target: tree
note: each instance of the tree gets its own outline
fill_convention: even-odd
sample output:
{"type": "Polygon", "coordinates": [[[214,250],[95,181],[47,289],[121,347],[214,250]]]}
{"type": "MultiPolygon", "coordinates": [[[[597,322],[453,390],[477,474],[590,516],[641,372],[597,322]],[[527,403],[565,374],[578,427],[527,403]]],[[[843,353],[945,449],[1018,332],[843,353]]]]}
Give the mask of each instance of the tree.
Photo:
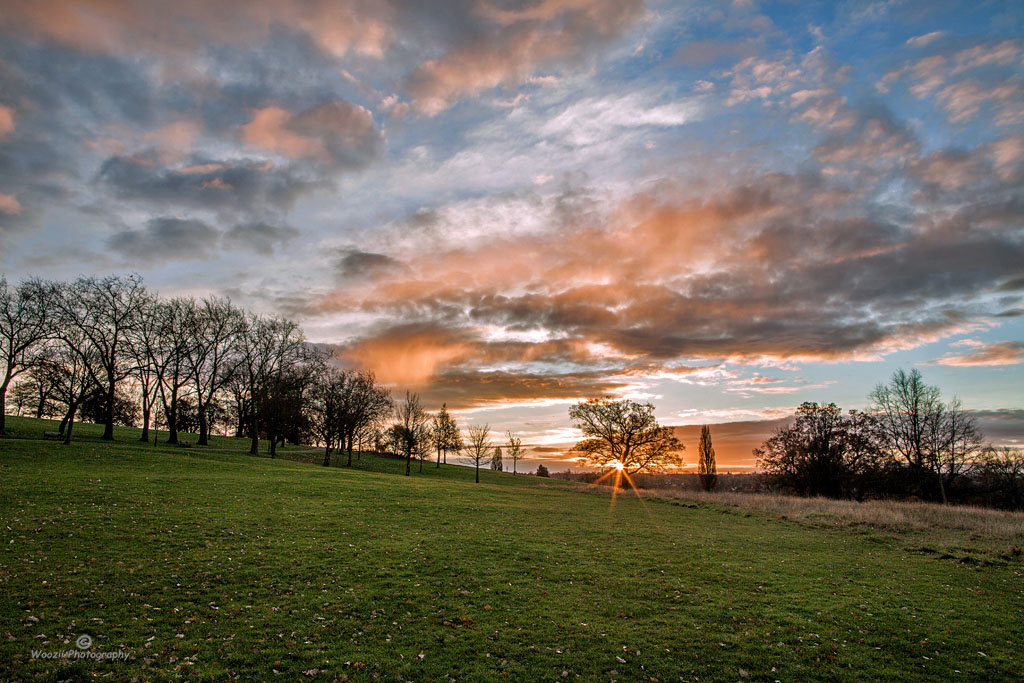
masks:
{"type": "Polygon", "coordinates": [[[47,296],[48,304],[54,307],[57,319],[52,329],[59,338],[78,330],[83,333],[86,343],[73,349],[86,363],[86,369],[92,380],[104,390],[106,404],[102,439],[113,440],[114,416],[117,384],[131,373],[132,365],[127,349],[128,329],[137,318],[140,308],[146,300],[145,291],[140,276],[132,275],[126,277],[110,276],[103,278],[83,277],[68,286],[54,282],[52,296],[47,296]]]}
{"type": "Polygon", "coordinates": [[[523,456],[523,450],[521,444],[521,439],[513,435],[512,431],[507,431],[506,435],[508,439],[508,443],[506,447],[506,451],[513,464],[513,474],[515,477],[517,463],[523,456]]]}
{"type": "Polygon", "coordinates": [[[582,453],[585,460],[593,465],[618,467],[628,474],[659,471],[668,467],[681,465],[684,446],[674,435],[673,429],[659,426],[654,416],[654,406],[650,404],[641,404],[628,400],[593,399],[571,406],[568,413],[576,428],[581,429],[586,439],[577,443],[573,450],[582,453]]]}
{"type": "Polygon", "coordinates": [[[942,402],[939,388],[925,384],[919,371],[915,368],[908,373],[901,369],[894,373],[888,385],[878,384],[869,397],[873,400],[884,448],[907,463],[922,497],[948,502],[948,487],[964,472],[965,468],[980,450],[981,436],[973,419],[964,411],[956,399],[948,405],[942,402]]]}
{"type": "Polygon", "coordinates": [[[161,377],[160,352],[161,330],[161,303],[156,296],[147,295],[146,299],[140,306],[134,323],[130,326],[126,341],[126,345],[133,362],[132,372],[138,391],[142,416],[141,442],[148,442],[150,425],[154,407],[159,396],[161,377]]]}
{"type": "Polygon", "coordinates": [[[1024,510],[1024,451],[1008,447],[998,448],[990,447],[985,451],[980,470],[980,477],[990,503],[1012,510],[1024,510]]]}
{"type": "Polygon", "coordinates": [[[420,403],[418,395],[407,391],[405,400],[398,404],[395,408],[395,423],[392,428],[393,434],[401,453],[406,459],[406,477],[411,474],[411,461],[414,456],[422,460],[422,454],[429,448],[430,440],[430,433],[427,416],[420,403]]]}
{"type": "Polygon", "coordinates": [[[863,498],[867,478],[878,464],[873,456],[877,452],[866,417],[853,411],[846,417],[834,403],[823,405],[806,401],[798,408],[794,422],[781,428],[760,447],[754,450],[758,465],[775,484],[789,488],[799,495],[863,498]]]}
{"type": "Polygon", "coordinates": [[[479,472],[481,465],[488,461],[491,457],[491,451],[492,449],[489,437],[489,425],[486,424],[482,425],[470,425],[468,429],[468,440],[464,451],[466,454],[465,461],[475,467],[475,482],[479,484],[479,472]]]}
{"type": "Polygon", "coordinates": [[[703,425],[701,431],[699,446],[699,450],[698,473],[703,490],[711,493],[716,488],[717,482],[717,473],[715,453],[712,442],[709,426],[703,425]]]}
{"type": "MultiPolygon", "coordinates": [[[[192,342],[188,321],[193,316],[194,300],[183,298],[175,298],[159,302],[155,307],[154,314],[157,318],[154,343],[147,352],[150,356],[162,408],[168,444],[178,444],[178,431],[181,427],[179,417],[179,405],[183,393],[189,382],[188,361],[192,342]]],[[[154,433],[154,445],[157,437],[154,433]]]]}
{"type": "Polygon", "coordinates": [[[431,435],[433,443],[437,451],[437,462],[436,467],[440,467],[443,454],[445,465],[447,452],[458,452],[463,448],[462,437],[457,425],[446,408],[444,403],[441,410],[434,416],[431,435]]]}
{"type": "Polygon", "coordinates": [[[258,454],[259,439],[264,430],[270,442],[270,455],[275,456],[278,433],[293,416],[295,384],[305,375],[298,368],[310,356],[302,332],[293,321],[276,317],[260,317],[250,314],[239,336],[239,352],[235,371],[240,372],[245,379],[243,389],[249,412],[248,423],[251,441],[250,454],[258,454]],[[274,412],[283,408],[284,413],[274,412]]]}
{"type": "Polygon", "coordinates": [[[550,477],[550,474],[547,468],[543,464],[539,464],[536,472],[535,476],[542,477],[550,477]]]}
{"type": "Polygon", "coordinates": [[[41,290],[41,284],[37,281],[24,282],[14,289],[10,289],[5,278],[0,276],[0,360],[3,364],[3,373],[0,377],[0,436],[5,433],[5,408],[7,392],[14,378],[33,367],[40,358],[44,341],[50,334],[48,306],[41,290]]]}
{"type": "Polygon", "coordinates": [[[309,418],[311,431],[325,449],[323,466],[329,467],[331,451],[342,440],[342,429],[340,415],[345,391],[347,378],[344,372],[332,367],[327,367],[317,377],[312,385],[309,408],[309,418]]]}
{"type": "Polygon", "coordinates": [[[188,348],[189,372],[197,399],[197,411],[199,426],[198,445],[207,445],[209,436],[208,406],[213,403],[215,395],[228,384],[235,366],[233,361],[240,330],[244,322],[243,314],[232,305],[229,300],[209,297],[190,307],[190,316],[187,322],[192,341],[188,348]]]}
{"type": "Polygon", "coordinates": [[[495,446],[493,450],[490,466],[493,471],[503,471],[502,452],[500,446],[495,446]]]}

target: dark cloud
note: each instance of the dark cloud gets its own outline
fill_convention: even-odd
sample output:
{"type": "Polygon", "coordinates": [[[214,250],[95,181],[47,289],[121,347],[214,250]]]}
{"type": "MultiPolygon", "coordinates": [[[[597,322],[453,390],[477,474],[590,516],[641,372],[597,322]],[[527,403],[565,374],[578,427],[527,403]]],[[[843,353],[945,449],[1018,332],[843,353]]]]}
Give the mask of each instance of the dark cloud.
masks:
{"type": "Polygon", "coordinates": [[[219,247],[220,231],[199,220],[162,217],[149,220],[143,228],[125,230],[115,234],[108,239],[107,244],[108,248],[130,259],[144,261],[201,258],[219,247]]]}
{"type": "Polygon", "coordinates": [[[102,164],[97,178],[100,184],[121,199],[136,201],[157,207],[173,206],[212,210],[230,209],[243,213],[259,215],[271,210],[289,209],[298,197],[315,189],[329,186],[327,181],[301,172],[291,167],[278,167],[273,162],[249,159],[214,160],[194,158],[190,164],[171,167],[163,165],[158,154],[150,151],[139,155],[110,157],[102,164]]]}
{"type": "Polygon", "coordinates": [[[297,229],[287,226],[279,226],[260,221],[237,224],[230,228],[224,235],[224,247],[236,247],[249,250],[262,255],[272,255],[276,249],[285,245],[298,237],[300,233],[297,229]]]}
{"type": "Polygon", "coordinates": [[[384,254],[363,251],[355,248],[351,248],[343,251],[337,260],[337,269],[340,277],[344,279],[353,279],[370,278],[400,269],[402,263],[384,254]]]}

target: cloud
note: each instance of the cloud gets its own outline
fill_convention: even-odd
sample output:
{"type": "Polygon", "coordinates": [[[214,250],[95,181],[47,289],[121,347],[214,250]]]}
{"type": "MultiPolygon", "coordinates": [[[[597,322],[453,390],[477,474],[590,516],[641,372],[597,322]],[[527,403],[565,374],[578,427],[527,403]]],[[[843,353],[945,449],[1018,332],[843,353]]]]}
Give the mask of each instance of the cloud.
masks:
{"type": "Polygon", "coordinates": [[[279,226],[260,221],[236,224],[224,233],[224,247],[237,247],[249,250],[262,255],[272,255],[279,247],[283,247],[299,236],[299,231],[289,226],[279,226]]]}
{"type": "MultiPolygon", "coordinates": [[[[376,329],[367,335],[354,328],[348,358],[386,373],[390,380],[428,384],[456,369],[485,372],[533,362],[589,370],[602,365],[601,382],[624,377],[640,364],[653,376],[685,358],[724,359],[745,364],[800,360],[822,362],[875,358],[977,326],[986,293],[1021,274],[1024,246],[1012,228],[1024,215],[1019,204],[958,215],[959,229],[942,223],[925,229],[891,222],[864,209],[864,197],[819,174],[769,174],[697,199],[677,199],[678,189],[667,183],[658,194],[638,194],[620,203],[591,207],[584,221],[565,224],[550,207],[547,226],[523,236],[496,231],[471,243],[415,241],[383,256],[356,254],[351,265],[370,264],[373,277],[344,284],[312,305],[322,313],[345,312],[387,320],[403,319],[408,327],[376,329]],[[517,343],[493,344],[496,333],[517,343]]],[[[747,380],[737,382],[735,390],[764,393],[788,393],[811,388],[811,384],[747,380]]]]}
{"type": "Polygon", "coordinates": [[[934,31],[929,33],[913,37],[907,39],[906,44],[913,47],[922,47],[927,45],[946,35],[947,31],[934,31]]]}
{"type": "Polygon", "coordinates": [[[563,67],[582,60],[591,49],[619,37],[643,17],[643,3],[639,0],[546,0],[542,2],[503,9],[485,2],[477,5],[475,13],[484,20],[467,33],[465,37],[443,55],[423,62],[410,75],[407,86],[414,108],[423,114],[434,115],[450,107],[459,100],[502,85],[514,87],[526,82],[535,70],[546,67],[563,67]]]}
{"type": "Polygon", "coordinates": [[[368,252],[352,248],[344,249],[337,262],[337,269],[341,277],[345,279],[354,279],[369,278],[391,272],[402,266],[400,262],[384,254],[368,252]]]}
{"type": "Polygon", "coordinates": [[[278,106],[270,106],[254,111],[252,120],[238,129],[243,143],[293,159],[310,159],[327,168],[348,170],[362,168],[379,155],[384,141],[376,127],[371,113],[363,107],[338,99],[295,114],[278,106]]]}
{"type": "Polygon", "coordinates": [[[16,215],[22,213],[22,207],[16,196],[12,194],[4,194],[0,193],[0,212],[9,215],[16,215]]]}
{"type": "Polygon", "coordinates": [[[930,361],[930,364],[957,367],[995,366],[1014,365],[1024,363],[1024,343],[1011,341],[985,345],[970,353],[959,355],[950,355],[930,361]]]}
{"type": "Polygon", "coordinates": [[[123,230],[111,236],[107,241],[108,248],[130,259],[144,261],[201,258],[219,247],[220,232],[200,220],[162,217],[149,220],[143,228],[123,230]]]}
{"type": "Polygon", "coordinates": [[[159,207],[173,206],[216,210],[228,208],[247,213],[261,213],[273,208],[288,209],[301,194],[326,186],[325,180],[289,167],[280,167],[267,160],[241,159],[210,160],[197,157],[185,165],[165,168],[154,151],[131,156],[113,156],[104,161],[98,173],[98,180],[118,198],[142,202],[159,207]]]}
{"type": "Polygon", "coordinates": [[[8,137],[15,127],[14,120],[14,111],[8,106],[0,104],[0,142],[7,140],[8,137]]]}

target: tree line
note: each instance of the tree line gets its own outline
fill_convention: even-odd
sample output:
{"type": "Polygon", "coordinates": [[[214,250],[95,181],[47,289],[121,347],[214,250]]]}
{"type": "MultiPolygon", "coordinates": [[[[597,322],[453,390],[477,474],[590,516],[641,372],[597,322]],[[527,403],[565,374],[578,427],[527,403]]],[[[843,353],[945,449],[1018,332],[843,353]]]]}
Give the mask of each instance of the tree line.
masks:
{"type": "Polygon", "coordinates": [[[779,429],[753,453],[770,486],[805,496],[861,499],[883,497],[913,497],[932,502],[980,502],[1012,509],[1024,508],[1024,455],[1018,450],[987,445],[974,417],[964,409],[959,400],[943,401],[940,388],[926,384],[919,370],[897,370],[887,383],[879,383],[870,394],[871,406],[865,411],[852,410],[844,414],[836,404],[802,403],[791,423],[779,429]]]}
{"type": "MultiPolygon", "coordinates": [[[[250,439],[250,453],[257,454],[261,438],[268,442],[271,457],[284,442],[323,446],[325,467],[330,465],[332,452],[347,451],[347,465],[364,445],[406,457],[406,475],[416,459],[420,465],[435,451],[439,468],[450,454],[462,455],[462,461],[502,469],[501,449],[490,442],[488,425],[470,427],[468,448],[457,424],[444,405],[434,416],[426,412],[414,392],[397,402],[370,372],[336,366],[328,350],[308,342],[298,324],[284,317],[254,315],[221,298],[161,297],[146,289],[138,276],[81,277],[71,283],[32,278],[12,287],[0,276],[0,356],[4,370],[0,380],[0,434],[5,433],[8,395],[37,417],[57,417],[63,443],[70,443],[76,419],[89,419],[105,426],[102,439],[113,440],[115,424],[142,426],[140,441],[148,442],[162,425],[167,443],[181,444],[181,433],[196,432],[198,445],[208,445],[213,427],[250,439]]],[[[506,451],[515,472],[523,453],[520,440],[509,431],[506,451]]]]}

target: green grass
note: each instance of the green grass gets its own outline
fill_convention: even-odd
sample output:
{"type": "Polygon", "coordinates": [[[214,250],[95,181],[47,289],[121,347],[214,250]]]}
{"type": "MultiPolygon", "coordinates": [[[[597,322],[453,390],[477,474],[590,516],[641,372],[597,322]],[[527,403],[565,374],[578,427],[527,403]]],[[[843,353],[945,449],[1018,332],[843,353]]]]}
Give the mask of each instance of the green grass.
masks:
{"type": "MultiPolygon", "coordinates": [[[[873,532],[810,527],[755,511],[694,501],[646,500],[551,486],[535,478],[488,473],[486,482],[474,486],[456,466],[407,478],[391,473],[396,463],[363,456],[361,470],[244,455],[245,444],[215,444],[216,450],[93,441],[88,437],[71,446],[25,438],[0,439],[0,679],[85,680],[91,678],[221,680],[804,680],[1001,680],[1022,676],[1020,645],[1024,640],[1024,565],[1014,558],[968,563],[908,550],[873,532]],[[72,649],[82,633],[94,637],[93,651],[130,651],[129,662],[31,660],[31,650],[72,649]]],[[[32,436],[30,421],[12,427],[15,436],[32,436]]]]}

